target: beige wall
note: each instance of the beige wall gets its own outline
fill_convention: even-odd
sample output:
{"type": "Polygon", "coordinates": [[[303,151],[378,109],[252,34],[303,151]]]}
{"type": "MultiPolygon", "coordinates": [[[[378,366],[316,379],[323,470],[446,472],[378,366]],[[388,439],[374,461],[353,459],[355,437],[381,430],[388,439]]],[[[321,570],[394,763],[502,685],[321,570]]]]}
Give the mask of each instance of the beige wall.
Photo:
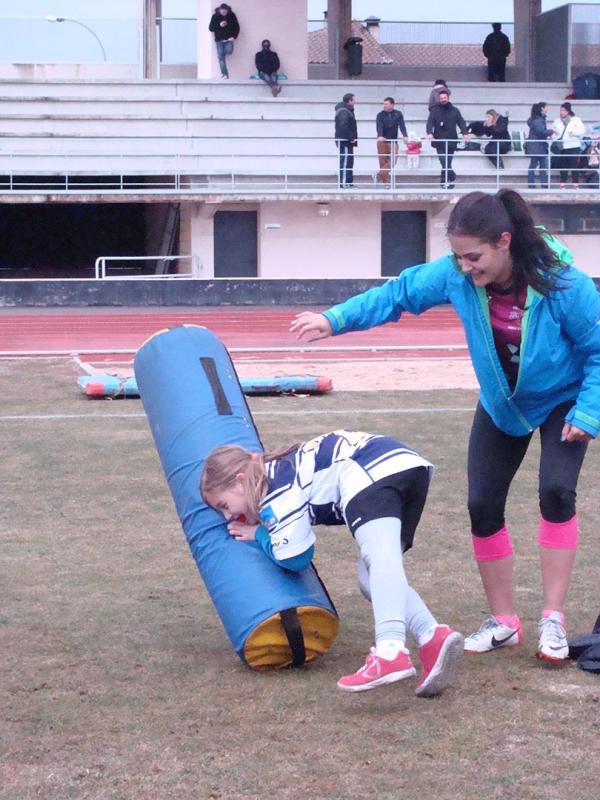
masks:
{"type": "MultiPolygon", "coordinates": [[[[321,207],[311,199],[301,202],[285,201],[264,203],[259,206],[248,204],[194,204],[189,213],[189,227],[186,220],[186,233],[189,229],[189,252],[197,254],[203,266],[203,277],[214,277],[213,215],[218,210],[258,210],[258,273],[261,278],[338,278],[379,277],[381,272],[381,211],[423,209],[422,205],[398,203],[358,202],[333,202],[321,207]],[[319,210],[328,210],[328,216],[319,215],[319,210]]],[[[440,255],[448,251],[439,244],[434,252],[440,255]]]]}
{"type": "MultiPolygon", "coordinates": [[[[450,249],[446,236],[446,223],[453,205],[445,203],[420,204],[332,201],[327,206],[328,216],[321,216],[316,201],[308,200],[301,202],[286,201],[257,204],[184,204],[182,208],[182,244],[187,252],[197,254],[203,266],[203,277],[211,278],[214,274],[213,215],[216,210],[258,210],[258,275],[267,278],[328,278],[379,277],[381,264],[381,210],[428,210],[427,259],[433,260],[447,254],[450,249]]],[[[596,254],[600,252],[600,235],[566,235],[559,238],[574,252],[576,266],[594,277],[600,277],[600,261],[596,254]]]]}
{"type": "Polygon", "coordinates": [[[574,256],[574,265],[581,270],[594,277],[600,277],[600,258],[598,254],[600,253],[600,235],[589,234],[581,235],[562,235],[558,237],[572,252],[574,256]]]}
{"type": "Polygon", "coordinates": [[[363,277],[378,277],[380,273],[381,251],[381,203],[359,203],[333,202],[326,206],[319,206],[313,201],[301,202],[264,203],[261,207],[259,218],[259,260],[261,277],[270,278],[282,276],[316,278],[325,277],[340,278],[363,277]],[[319,209],[328,209],[328,216],[319,216],[319,209]],[[265,226],[279,224],[281,228],[268,228],[265,226]]]}
{"type": "MultiPolygon", "coordinates": [[[[236,3],[231,0],[230,4],[238,19],[241,31],[235,43],[234,52],[227,60],[230,78],[236,80],[246,80],[255,73],[254,56],[260,48],[261,39],[267,38],[271,40],[273,49],[278,52],[281,62],[281,69],[291,80],[307,79],[307,0],[240,0],[236,3]]],[[[219,4],[216,0],[197,0],[198,28],[198,79],[216,78],[220,76],[213,36],[208,30],[211,15],[219,4]]]]}

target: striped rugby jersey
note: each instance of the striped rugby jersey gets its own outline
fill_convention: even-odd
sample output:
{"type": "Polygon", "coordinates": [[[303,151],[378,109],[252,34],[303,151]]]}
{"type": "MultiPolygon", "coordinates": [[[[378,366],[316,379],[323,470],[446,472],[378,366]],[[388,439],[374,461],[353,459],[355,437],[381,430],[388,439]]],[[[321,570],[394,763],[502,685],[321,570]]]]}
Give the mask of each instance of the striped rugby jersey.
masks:
{"type": "Polygon", "coordinates": [[[312,525],[340,525],[345,523],[344,513],[348,502],[360,492],[382,478],[417,467],[431,467],[430,463],[405,445],[391,438],[357,431],[338,430],[317,437],[300,445],[298,449],[265,464],[269,486],[259,513],[262,525],[268,530],[273,556],[277,560],[292,558],[308,550],[315,541],[312,525]]]}

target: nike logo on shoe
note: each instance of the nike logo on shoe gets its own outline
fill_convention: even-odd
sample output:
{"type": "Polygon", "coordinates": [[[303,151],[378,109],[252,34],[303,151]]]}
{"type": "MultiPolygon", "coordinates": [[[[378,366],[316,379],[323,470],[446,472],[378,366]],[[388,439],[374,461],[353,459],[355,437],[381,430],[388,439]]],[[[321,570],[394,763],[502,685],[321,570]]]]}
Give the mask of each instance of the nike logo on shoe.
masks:
{"type": "Polygon", "coordinates": [[[492,634],[491,644],[493,648],[499,647],[507,642],[516,635],[517,631],[513,631],[506,637],[502,639],[498,639],[492,634]]]}

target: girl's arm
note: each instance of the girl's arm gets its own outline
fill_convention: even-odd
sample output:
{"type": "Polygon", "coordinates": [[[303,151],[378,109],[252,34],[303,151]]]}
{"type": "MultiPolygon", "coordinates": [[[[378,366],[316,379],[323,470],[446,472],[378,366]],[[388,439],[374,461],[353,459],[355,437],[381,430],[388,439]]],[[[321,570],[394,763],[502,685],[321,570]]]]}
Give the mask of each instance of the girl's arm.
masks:
{"type": "Polygon", "coordinates": [[[449,301],[448,281],[451,276],[456,275],[457,269],[449,255],[435,261],[406,269],[398,277],[388,281],[382,285],[371,289],[325,311],[323,315],[329,324],[334,335],[353,330],[363,330],[393,321],[397,321],[405,310],[416,315],[432,307],[449,301]]]}
{"type": "Polygon", "coordinates": [[[300,340],[305,337],[312,341],[353,330],[361,330],[398,320],[404,310],[418,314],[436,305],[449,302],[448,281],[460,271],[450,256],[444,256],[436,261],[406,269],[396,278],[356,296],[322,313],[303,312],[295,317],[290,326],[290,331],[295,332],[300,340]]]}
{"type": "Polygon", "coordinates": [[[567,440],[583,437],[568,435],[573,427],[582,431],[592,437],[596,437],[600,431],[600,296],[591,278],[583,273],[573,270],[567,274],[567,288],[558,294],[562,304],[562,327],[566,334],[574,343],[578,350],[586,356],[584,367],[584,377],[576,403],[566,416],[566,423],[570,428],[562,432],[567,440]]]}
{"type": "MultiPolygon", "coordinates": [[[[268,557],[283,568],[294,571],[300,571],[309,566],[314,555],[314,545],[315,537],[310,524],[307,504],[303,503],[301,508],[296,511],[290,511],[282,521],[275,520],[270,531],[263,525],[251,525],[234,520],[228,523],[228,531],[237,541],[256,541],[268,557]]],[[[274,518],[272,506],[268,506],[269,517],[274,518]]]]}

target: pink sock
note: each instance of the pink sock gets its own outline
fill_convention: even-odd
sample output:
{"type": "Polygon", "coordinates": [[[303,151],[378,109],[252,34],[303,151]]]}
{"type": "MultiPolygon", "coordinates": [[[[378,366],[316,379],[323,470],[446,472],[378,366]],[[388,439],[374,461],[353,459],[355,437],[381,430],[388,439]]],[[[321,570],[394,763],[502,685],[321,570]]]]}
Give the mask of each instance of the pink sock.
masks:
{"type": "Polygon", "coordinates": [[[520,629],[521,625],[519,617],[516,615],[501,615],[495,614],[494,616],[497,621],[504,625],[508,627],[516,630],[520,629]]]}
{"type": "Polygon", "coordinates": [[[547,608],[544,608],[542,612],[542,618],[545,619],[549,617],[553,614],[558,614],[561,623],[564,627],[565,619],[564,613],[559,611],[547,608]]]}

